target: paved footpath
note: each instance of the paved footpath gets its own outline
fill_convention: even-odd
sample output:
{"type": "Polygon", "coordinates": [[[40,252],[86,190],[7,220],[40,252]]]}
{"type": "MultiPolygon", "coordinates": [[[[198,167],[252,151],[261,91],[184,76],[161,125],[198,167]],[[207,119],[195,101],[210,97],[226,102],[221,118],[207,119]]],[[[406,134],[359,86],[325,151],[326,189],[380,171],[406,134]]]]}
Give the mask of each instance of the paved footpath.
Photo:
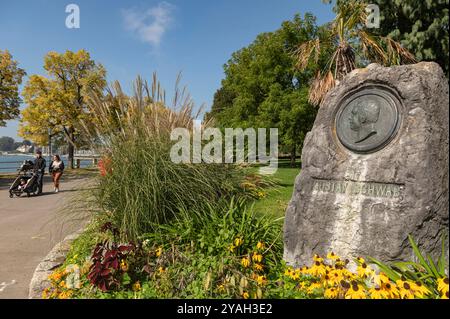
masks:
{"type": "Polygon", "coordinates": [[[56,194],[52,192],[52,188],[48,175],[44,181],[44,191],[41,196],[31,197],[9,198],[8,186],[3,179],[0,185],[0,299],[11,298],[28,298],[28,288],[35,269],[39,263],[56,244],[66,236],[79,228],[79,224],[68,221],[61,212],[67,200],[86,186],[86,180],[72,178],[68,181],[62,180],[60,192],[56,194]]]}

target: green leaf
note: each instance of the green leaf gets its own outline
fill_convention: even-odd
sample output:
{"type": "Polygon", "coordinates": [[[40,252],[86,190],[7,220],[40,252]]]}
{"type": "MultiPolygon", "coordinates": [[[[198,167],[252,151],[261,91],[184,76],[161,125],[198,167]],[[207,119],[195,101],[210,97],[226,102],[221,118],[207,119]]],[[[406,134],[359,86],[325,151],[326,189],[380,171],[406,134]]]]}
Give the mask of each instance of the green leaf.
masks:
{"type": "Polygon", "coordinates": [[[408,238],[415,254],[417,258],[418,258],[421,265],[425,268],[428,273],[432,273],[432,271],[430,267],[427,263],[424,257],[420,251],[417,245],[411,235],[408,235],[408,238]]]}
{"type": "Polygon", "coordinates": [[[436,277],[434,278],[438,278],[440,277],[437,269],[436,268],[435,264],[430,255],[427,255],[427,258],[431,269],[433,274],[436,277]]]}

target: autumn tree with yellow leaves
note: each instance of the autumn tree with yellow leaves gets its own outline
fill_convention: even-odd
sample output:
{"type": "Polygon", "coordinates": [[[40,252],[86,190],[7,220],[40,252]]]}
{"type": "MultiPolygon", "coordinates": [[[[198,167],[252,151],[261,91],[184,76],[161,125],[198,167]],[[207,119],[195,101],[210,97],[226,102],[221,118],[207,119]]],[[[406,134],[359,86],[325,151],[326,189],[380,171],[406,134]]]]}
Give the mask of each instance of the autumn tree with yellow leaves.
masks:
{"type": "Polygon", "coordinates": [[[83,145],[81,122],[89,122],[89,112],[85,104],[87,91],[96,90],[102,91],[106,84],[106,71],[104,67],[92,60],[88,52],[83,49],[76,52],[68,51],[64,53],[50,52],[44,57],[44,67],[47,75],[31,75],[22,92],[27,107],[23,111],[19,131],[19,135],[42,145],[48,144],[48,130],[50,129],[53,136],[63,136],[68,144],[68,159],[70,167],[73,168],[73,160],[74,148],[83,145]]]}
{"type": "Polygon", "coordinates": [[[19,114],[19,108],[21,101],[19,94],[19,86],[22,82],[22,78],[26,74],[24,70],[18,67],[18,62],[13,59],[11,54],[6,50],[0,50],[0,126],[5,126],[7,120],[15,119],[19,114]]]}

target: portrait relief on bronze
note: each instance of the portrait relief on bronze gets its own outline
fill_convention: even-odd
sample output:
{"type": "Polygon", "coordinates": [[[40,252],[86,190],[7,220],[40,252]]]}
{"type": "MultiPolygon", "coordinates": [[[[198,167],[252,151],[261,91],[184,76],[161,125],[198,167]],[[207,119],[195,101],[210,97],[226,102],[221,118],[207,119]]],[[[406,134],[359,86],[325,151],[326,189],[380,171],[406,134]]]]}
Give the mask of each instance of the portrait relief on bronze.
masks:
{"type": "Polygon", "coordinates": [[[371,85],[349,94],[341,100],[336,113],[334,121],[335,131],[339,142],[351,151],[358,153],[370,153],[378,151],[387,145],[395,136],[400,124],[400,102],[396,95],[388,89],[382,86],[375,86],[371,85]]]}

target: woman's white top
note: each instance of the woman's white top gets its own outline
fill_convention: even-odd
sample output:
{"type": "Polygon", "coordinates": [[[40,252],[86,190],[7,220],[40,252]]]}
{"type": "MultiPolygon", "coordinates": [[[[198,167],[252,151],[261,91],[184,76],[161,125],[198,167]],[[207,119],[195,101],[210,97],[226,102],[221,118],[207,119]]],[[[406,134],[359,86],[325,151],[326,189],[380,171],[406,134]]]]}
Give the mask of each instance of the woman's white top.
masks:
{"type": "Polygon", "coordinates": [[[56,162],[58,161],[54,161],[52,165],[52,168],[55,169],[59,169],[62,162],[63,161],[56,162]]]}

